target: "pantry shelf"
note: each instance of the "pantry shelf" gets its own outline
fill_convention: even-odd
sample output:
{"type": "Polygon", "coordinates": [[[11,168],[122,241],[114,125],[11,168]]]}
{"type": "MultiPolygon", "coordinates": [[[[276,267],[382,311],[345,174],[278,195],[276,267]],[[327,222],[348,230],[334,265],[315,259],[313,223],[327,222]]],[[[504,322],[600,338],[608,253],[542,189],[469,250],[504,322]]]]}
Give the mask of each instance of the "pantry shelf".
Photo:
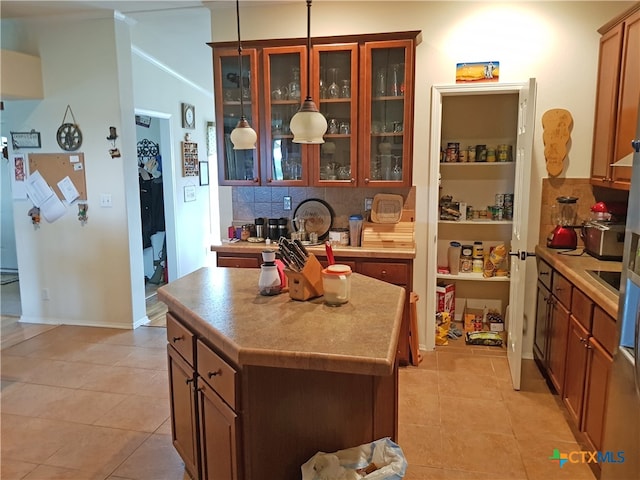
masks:
{"type": "Polygon", "coordinates": [[[513,220],[463,220],[465,221],[459,220],[441,220],[437,223],[442,224],[457,224],[464,225],[483,224],[496,225],[513,224],[513,220]]]}
{"type": "Polygon", "coordinates": [[[485,278],[482,273],[460,273],[456,275],[448,274],[437,274],[437,279],[460,280],[478,281],[497,282],[509,282],[511,277],[505,276],[497,276],[485,278]]]}

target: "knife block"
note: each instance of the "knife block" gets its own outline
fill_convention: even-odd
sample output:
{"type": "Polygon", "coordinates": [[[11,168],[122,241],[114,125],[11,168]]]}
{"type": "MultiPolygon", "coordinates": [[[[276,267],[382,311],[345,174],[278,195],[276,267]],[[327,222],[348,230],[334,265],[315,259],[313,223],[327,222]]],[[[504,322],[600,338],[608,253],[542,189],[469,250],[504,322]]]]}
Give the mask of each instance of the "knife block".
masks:
{"type": "Polygon", "coordinates": [[[322,272],[323,267],[314,255],[310,254],[303,269],[299,273],[289,269],[284,270],[288,280],[288,285],[290,298],[295,300],[304,301],[321,296],[323,295],[322,272]]]}

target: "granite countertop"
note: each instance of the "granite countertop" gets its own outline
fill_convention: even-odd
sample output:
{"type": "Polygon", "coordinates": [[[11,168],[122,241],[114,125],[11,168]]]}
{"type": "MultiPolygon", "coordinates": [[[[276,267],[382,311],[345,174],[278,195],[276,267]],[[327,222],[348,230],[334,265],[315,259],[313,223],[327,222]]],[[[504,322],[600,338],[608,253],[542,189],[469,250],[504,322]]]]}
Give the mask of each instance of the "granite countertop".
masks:
{"type": "Polygon", "coordinates": [[[585,253],[581,255],[569,254],[561,254],[562,250],[551,249],[540,245],[536,247],[536,254],[543,259],[590,298],[613,318],[617,318],[619,296],[588,273],[588,270],[622,271],[622,263],[618,261],[607,261],[599,260],[585,253]]]}
{"type": "MultiPolygon", "coordinates": [[[[339,246],[332,246],[334,257],[351,257],[395,259],[414,259],[416,254],[415,248],[381,248],[361,247],[339,246]]],[[[273,243],[269,244],[263,243],[252,243],[244,241],[239,241],[232,243],[224,243],[211,246],[211,250],[215,252],[228,253],[259,253],[266,249],[278,249],[278,243],[273,243]]],[[[316,246],[305,246],[307,250],[317,256],[326,256],[324,243],[316,246]]]]}
{"type": "Polygon", "coordinates": [[[199,336],[207,340],[238,366],[248,365],[373,375],[389,375],[393,372],[406,292],[403,288],[355,273],[352,274],[351,298],[348,303],[338,307],[325,306],[322,297],[307,301],[294,301],[285,293],[274,296],[261,296],[258,292],[259,269],[227,268],[208,267],[199,270],[159,288],[157,297],[199,336]]]}

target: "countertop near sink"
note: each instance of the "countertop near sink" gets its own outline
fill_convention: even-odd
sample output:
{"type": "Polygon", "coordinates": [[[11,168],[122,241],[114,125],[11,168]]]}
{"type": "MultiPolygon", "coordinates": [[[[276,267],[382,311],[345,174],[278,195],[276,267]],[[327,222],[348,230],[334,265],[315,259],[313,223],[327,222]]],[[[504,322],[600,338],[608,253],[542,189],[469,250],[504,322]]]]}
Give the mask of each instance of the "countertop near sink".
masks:
{"type": "Polygon", "coordinates": [[[621,271],[622,263],[618,261],[607,261],[599,260],[587,254],[577,255],[573,251],[569,254],[561,254],[562,250],[551,249],[543,246],[536,246],[536,254],[550,265],[590,298],[612,317],[617,318],[619,296],[594,278],[588,271],[590,270],[621,271]]]}
{"type": "MultiPolygon", "coordinates": [[[[415,258],[415,248],[376,248],[364,247],[332,246],[333,251],[335,258],[344,257],[351,257],[382,258],[389,259],[393,258],[400,259],[411,259],[415,258]]],[[[265,244],[267,243],[252,243],[244,241],[230,243],[224,243],[211,246],[211,250],[215,252],[234,253],[259,253],[266,249],[278,249],[277,243],[265,244]]],[[[305,246],[307,250],[317,256],[326,256],[324,244],[313,246],[305,246]]]]}

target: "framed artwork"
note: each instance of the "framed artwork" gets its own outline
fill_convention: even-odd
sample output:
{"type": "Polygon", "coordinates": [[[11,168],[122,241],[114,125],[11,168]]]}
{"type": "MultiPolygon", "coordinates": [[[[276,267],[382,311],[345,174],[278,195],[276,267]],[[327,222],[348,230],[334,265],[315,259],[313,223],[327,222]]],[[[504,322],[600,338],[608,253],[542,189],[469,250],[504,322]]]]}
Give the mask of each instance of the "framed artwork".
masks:
{"type": "Polygon", "coordinates": [[[10,132],[13,149],[28,148],[41,148],[41,143],[40,132],[36,132],[34,129],[29,132],[10,132]]]}
{"type": "Polygon", "coordinates": [[[191,202],[196,200],[196,189],[195,185],[187,185],[189,186],[184,186],[184,202],[191,202]]]}
{"type": "Polygon", "coordinates": [[[191,129],[195,129],[195,108],[192,104],[182,103],[182,127],[184,128],[191,129]]]}
{"type": "Polygon", "coordinates": [[[209,162],[207,161],[201,161],[203,162],[199,162],[199,177],[200,185],[203,186],[209,185],[209,162]]]}
{"type": "Polygon", "coordinates": [[[499,61],[489,61],[487,62],[478,62],[460,63],[456,64],[456,83],[492,82],[498,82],[500,70],[499,61]]]}
{"type": "Polygon", "coordinates": [[[198,176],[199,174],[198,148],[196,142],[182,141],[182,146],[183,177],[198,176]]]}

